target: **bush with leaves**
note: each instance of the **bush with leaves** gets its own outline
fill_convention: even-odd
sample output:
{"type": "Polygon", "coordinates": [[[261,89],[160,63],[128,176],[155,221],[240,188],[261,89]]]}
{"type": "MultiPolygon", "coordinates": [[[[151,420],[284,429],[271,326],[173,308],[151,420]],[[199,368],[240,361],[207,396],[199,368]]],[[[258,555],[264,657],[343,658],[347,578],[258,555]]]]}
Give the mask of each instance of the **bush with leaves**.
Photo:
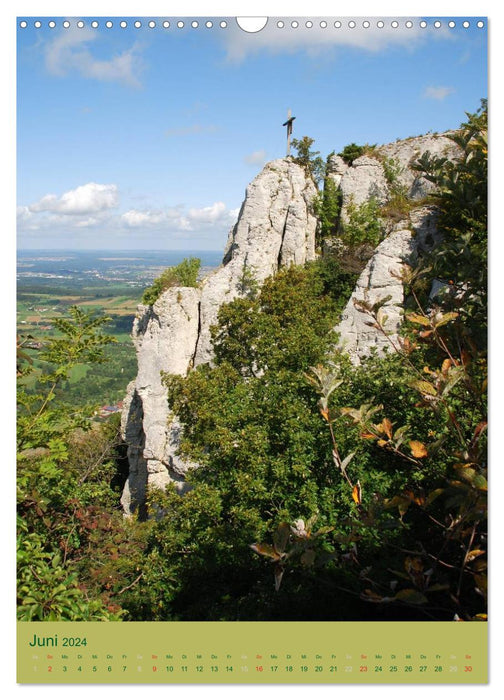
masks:
{"type": "MultiPolygon", "coordinates": [[[[480,109],[474,114],[467,113],[467,119],[456,132],[448,137],[459,147],[459,156],[453,160],[425,154],[412,166],[437,188],[432,200],[439,210],[438,228],[443,235],[443,241],[422,264],[425,274],[417,277],[419,282],[426,277],[434,277],[444,284],[440,299],[445,309],[459,311],[473,343],[477,343],[482,350],[486,348],[487,302],[487,171],[488,167],[487,124],[487,102],[483,100],[480,109]]],[[[430,288],[424,284],[421,299],[426,304],[430,288]]],[[[415,288],[420,294],[420,284],[415,288]]]]}
{"type": "Polygon", "coordinates": [[[317,185],[324,178],[325,170],[325,165],[323,160],[320,156],[320,152],[310,150],[315,140],[307,136],[303,136],[302,139],[292,139],[292,147],[297,151],[297,155],[294,157],[294,161],[306,169],[307,173],[317,185]]]}
{"type": "Polygon", "coordinates": [[[361,245],[365,245],[374,248],[380,243],[384,236],[384,227],[379,203],[375,197],[371,197],[360,204],[356,204],[351,198],[346,209],[346,218],[342,227],[342,240],[351,247],[355,247],[361,245]]]}
{"type": "Polygon", "coordinates": [[[345,146],[342,151],[338,154],[348,165],[352,165],[355,160],[366,153],[367,150],[371,150],[375,147],[367,145],[360,146],[354,143],[352,143],[345,146]]]}
{"type": "Polygon", "coordinates": [[[148,305],[153,305],[163,292],[172,287],[197,287],[198,283],[198,276],[201,264],[201,260],[198,258],[191,257],[183,260],[179,265],[168,268],[157,278],[156,278],[151,286],[145,290],[142,299],[142,303],[148,305]]]}
{"type": "MultiPolygon", "coordinates": [[[[321,396],[319,408],[331,436],[334,462],[357,508],[352,516],[355,547],[353,555],[362,600],[383,609],[417,610],[428,619],[486,620],[487,570],[486,344],[485,311],[480,265],[484,263],[486,220],[486,105],[475,115],[470,115],[461,132],[453,137],[463,153],[445,172],[440,161],[424,158],[421,168],[440,189],[436,197],[446,241],[434,252],[432,269],[425,264],[414,272],[405,270],[404,284],[409,290],[413,307],[409,310],[403,336],[396,341],[386,333],[386,311],[381,301],[372,306],[361,300],[358,308],[369,315],[369,324],[388,337],[394,355],[377,363],[387,367],[391,381],[399,369],[404,375],[392,393],[383,387],[359,405],[356,399],[341,407],[345,376],[340,367],[315,369],[314,381],[321,396]],[[456,295],[449,294],[425,307],[416,292],[418,280],[442,269],[452,250],[468,245],[469,237],[475,242],[473,263],[464,262],[464,287],[456,295]],[[360,440],[382,452],[381,463],[406,479],[399,489],[399,481],[384,489],[357,471],[355,448],[349,453],[336,432],[343,418],[359,430],[360,440]],[[375,544],[363,536],[370,526],[378,529],[375,544]],[[391,541],[391,531],[399,535],[391,541]]],[[[373,364],[366,363],[348,382],[354,392],[361,370],[370,380],[373,364]]],[[[283,553],[274,550],[274,565],[277,572],[283,553]]],[[[270,556],[262,544],[259,553],[270,556]]]]}
{"type": "Polygon", "coordinates": [[[69,309],[70,318],[54,319],[60,335],[47,341],[40,355],[50,369],[39,377],[40,386],[47,388],[43,394],[28,394],[23,387],[24,381],[34,370],[30,362],[25,366],[23,354],[18,357],[18,410],[17,433],[18,460],[17,483],[18,539],[18,617],[27,620],[121,619],[125,613],[113,595],[131,582],[134,572],[135,556],[119,574],[100,577],[101,562],[107,561],[130,541],[130,533],[125,529],[118,505],[119,497],[116,466],[117,426],[92,424],[93,407],[77,407],[62,403],[58,390],[73,368],[82,363],[99,363],[105,360],[105,349],[114,339],[102,331],[107,318],[95,318],[76,307],[69,309]]]}
{"type": "Polygon", "coordinates": [[[324,186],[322,192],[318,193],[314,200],[314,211],[318,219],[317,238],[317,243],[320,248],[325,240],[336,236],[338,227],[342,201],[342,192],[336,185],[332,177],[324,177],[324,186]]]}
{"type": "MultiPolygon", "coordinates": [[[[152,619],[357,619],[375,615],[373,608],[359,599],[356,566],[352,558],[357,539],[363,548],[376,548],[378,522],[356,527],[354,520],[359,507],[333,458],[334,443],[320,419],[317,397],[306,375],[326,358],[333,341],[330,332],[338,317],[338,306],[328,295],[319,264],[285,270],[266,282],[256,299],[238,299],[220,309],[219,326],[213,330],[215,365],[197,368],[186,377],[166,376],[170,405],[185,425],[182,452],[201,466],[187,477],[192,488],[183,498],[174,492],[152,494],[151,509],[161,515],[153,525],[148,540],[144,577],[132,593],[143,615],[152,615],[152,619]],[[268,531],[286,532],[290,533],[285,542],[276,541],[277,558],[268,542],[268,531]],[[323,594],[330,582],[339,592],[330,603],[323,594]],[[282,573],[281,590],[277,594],[272,583],[282,573]],[[257,554],[268,553],[263,557],[253,556],[249,546],[255,542],[257,554]],[[300,520],[305,523],[307,536],[301,535],[300,520]],[[269,572],[269,560],[274,562],[274,571],[269,572]]],[[[341,452],[341,464],[353,450],[351,485],[363,484],[365,502],[373,508],[372,487],[382,494],[392,493],[411,482],[411,472],[395,471],[394,463],[383,465],[374,446],[359,442],[359,431],[342,420],[334,428],[334,437],[341,452]]],[[[372,391],[392,394],[390,371],[378,364],[373,380],[368,372],[356,372],[345,358],[338,358],[344,380],[338,390],[338,401],[342,408],[357,397],[364,402],[372,391]]],[[[391,403],[400,411],[415,411],[413,402],[398,398],[391,403]]],[[[388,533],[391,541],[398,537],[398,527],[388,533]]],[[[393,517],[387,512],[380,517],[391,523],[393,517]]]]}

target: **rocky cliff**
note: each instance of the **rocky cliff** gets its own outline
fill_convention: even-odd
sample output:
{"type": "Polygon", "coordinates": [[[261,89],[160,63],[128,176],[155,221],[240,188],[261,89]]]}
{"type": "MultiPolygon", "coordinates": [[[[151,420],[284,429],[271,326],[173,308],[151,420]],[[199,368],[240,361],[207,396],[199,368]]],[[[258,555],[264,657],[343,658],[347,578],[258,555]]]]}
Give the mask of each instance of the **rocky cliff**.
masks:
{"type": "Polygon", "coordinates": [[[130,472],[121,500],[125,513],[130,514],[143,504],[148,486],[164,487],[168,482],[175,482],[180,490],[184,490],[184,474],[191,465],[176,456],[181,429],[176,417],[170,412],[166,391],[161,381],[161,371],[184,375],[190,368],[211,361],[211,345],[210,326],[216,323],[219,307],[244,293],[244,280],[252,277],[259,286],[280,268],[291,264],[300,265],[315,258],[315,235],[317,222],[312,210],[316,188],[304,169],[288,158],[269,162],[249,186],[236,224],[230,232],[221,267],[204,281],[198,289],[181,287],[169,289],[151,306],[139,305],[132,335],[138,358],[138,375],[128,387],[122,417],[122,433],[127,444],[130,472]]]}
{"type": "MultiPolygon", "coordinates": [[[[128,446],[130,472],[121,500],[125,513],[130,514],[142,507],[148,486],[162,487],[174,481],[182,493],[184,489],[184,473],[192,466],[177,456],[181,427],[170,409],[161,379],[162,371],[183,375],[191,368],[212,360],[210,327],[216,323],[219,307],[244,293],[244,281],[252,276],[259,286],[282,266],[303,264],[316,258],[315,239],[317,222],[313,212],[313,199],[318,191],[303,168],[287,158],[269,162],[249,186],[236,224],[230,232],[221,267],[201,283],[199,289],[179,287],[167,290],[152,306],[139,306],[132,334],[138,357],[138,375],[128,388],[122,419],[122,431],[128,446]]],[[[409,167],[425,151],[451,158],[456,152],[453,142],[444,135],[428,135],[397,142],[375,149],[348,164],[339,156],[332,156],[328,172],[341,192],[341,222],[345,222],[351,204],[357,206],[372,198],[381,205],[390,201],[398,186],[412,203],[407,214],[385,222],[387,235],[374,251],[361,274],[337,328],[341,346],[356,364],[374,348],[380,353],[388,343],[385,337],[366,323],[370,319],[353,304],[362,299],[373,302],[386,297],[387,329],[396,334],[401,323],[403,288],[399,276],[403,262],[412,263],[420,250],[428,250],[437,240],[436,211],[421,202],[432,186],[409,167]],[[394,177],[389,173],[393,164],[394,177]]]]}
{"type": "Polygon", "coordinates": [[[433,189],[433,185],[410,166],[425,152],[451,159],[457,155],[457,147],[447,134],[430,134],[400,141],[371,150],[370,154],[359,157],[350,165],[346,164],[340,156],[333,156],[330,161],[329,175],[342,193],[341,221],[346,222],[350,204],[358,206],[374,198],[381,206],[391,201],[395,193],[400,192],[410,203],[407,215],[390,213],[390,218],[384,221],[387,235],[374,251],[361,274],[343,313],[341,323],[334,329],[340,334],[340,347],[348,353],[353,363],[357,364],[374,350],[380,354],[391,347],[390,341],[379,331],[369,325],[369,315],[362,311],[355,302],[364,301],[373,304],[382,299],[388,298],[384,305],[387,321],[385,327],[392,341],[396,340],[402,317],[402,307],[404,299],[402,282],[399,278],[403,263],[414,264],[420,252],[428,252],[439,240],[436,224],[436,211],[434,207],[422,205],[422,201],[433,189]]]}

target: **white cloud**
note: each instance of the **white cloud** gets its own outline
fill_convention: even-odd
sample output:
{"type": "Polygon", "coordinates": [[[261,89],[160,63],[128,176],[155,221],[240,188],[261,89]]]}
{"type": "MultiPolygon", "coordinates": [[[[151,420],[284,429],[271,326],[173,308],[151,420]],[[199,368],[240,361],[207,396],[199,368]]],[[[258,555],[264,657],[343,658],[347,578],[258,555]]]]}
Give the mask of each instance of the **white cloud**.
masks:
{"type": "Polygon", "coordinates": [[[216,202],[210,206],[199,208],[191,208],[186,211],[181,207],[153,210],[144,210],[130,209],[121,216],[121,222],[130,228],[164,228],[171,231],[196,231],[215,226],[229,226],[235,219],[237,210],[228,210],[223,202],[216,202]]]}
{"type": "Polygon", "coordinates": [[[224,202],[218,201],[204,207],[189,207],[182,204],[156,208],[130,208],[122,213],[114,209],[118,204],[118,193],[116,185],[100,185],[89,183],[60,195],[47,195],[30,206],[19,206],[17,210],[18,222],[18,240],[21,247],[39,247],[43,240],[46,246],[63,247],[94,245],[101,247],[106,240],[113,246],[122,245],[126,247],[141,245],[142,240],[149,240],[151,245],[165,245],[167,241],[185,241],[193,246],[203,248],[224,245],[229,229],[235,222],[239,212],[238,208],[228,209],[224,202]]]}
{"type": "Polygon", "coordinates": [[[214,223],[217,221],[222,219],[226,214],[226,205],[222,202],[217,202],[210,206],[198,209],[194,208],[189,209],[188,214],[188,218],[191,222],[210,223],[214,223]]]}
{"type": "Polygon", "coordinates": [[[286,20],[284,28],[277,28],[276,21],[271,18],[265,28],[257,33],[249,34],[239,29],[238,25],[231,24],[221,38],[225,45],[228,60],[239,63],[248,55],[259,51],[268,50],[272,53],[281,53],[303,51],[314,56],[338,46],[352,47],[372,52],[381,51],[393,46],[413,48],[434,37],[440,39],[452,38],[449,29],[444,27],[437,29],[420,27],[418,18],[401,17],[400,26],[396,28],[392,27],[390,21],[386,21],[383,27],[377,27],[377,18],[370,18],[370,26],[366,28],[362,26],[362,21],[357,20],[354,28],[347,27],[347,20],[342,20],[341,27],[334,27],[333,21],[327,20],[326,28],[320,27],[320,21],[314,21],[311,28],[306,27],[304,19],[298,19],[299,26],[294,29],[289,27],[286,20]],[[409,18],[413,25],[408,29],[404,25],[409,18]]]}
{"type": "Polygon", "coordinates": [[[87,45],[99,37],[97,32],[88,27],[79,28],[72,26],[54,37],[45,47],[45,64],[47,69],[52,75],[65,76],[73,72],[78,72],[82,77],[104,81],[120,82],[135,87],[140,87],[139,74],[142,68],[140,59],[138,55],[138,45],[134,44],[131,48],[106,60],[96,58],[90,51],[87,45]]]}
{"type": "Polygon", "coordinates": [[[48,212],[70,215],[86,215],[98,213],[118,206],[118,190],[116,185],[112,184],[106,184],[88,183],[65,193],[59,197],[53,194],[46,195],[36,203],[31,204],[28,208],[31,213],[48,212]]]}
{"type": "Polygon", "coordinates": [[[181,217],[179,211],[171,209],[165,210],[146,210],[142,211],[140,210],[132,209],[122,214],[121,219],[128,227],[146,227],[163,225],[168,223],[172,223],[176,224],[181,217]]]}
{"type": "Polygon", "coordinates": [[[451,94],[452,94],[456,91],[453,87],[439,86],[428,86],[424,91],[424,97],[441,101],[451,94]]]}
{"type": "Polygon", "coordinates": [[[267,156],[265,149],[261,150],[255,151],[249,154],[244,157],[244,161],[248,164],[253,165],[262,165],[266,162],[267,156]]]}

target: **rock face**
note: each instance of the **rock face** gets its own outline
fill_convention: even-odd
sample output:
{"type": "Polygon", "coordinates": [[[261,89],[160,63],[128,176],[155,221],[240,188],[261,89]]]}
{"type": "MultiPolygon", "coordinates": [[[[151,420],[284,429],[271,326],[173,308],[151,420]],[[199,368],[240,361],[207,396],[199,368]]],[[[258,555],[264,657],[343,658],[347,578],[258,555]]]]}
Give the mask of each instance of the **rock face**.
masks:
{"type": "Polygon", "coordinates": [[[387,203],[399,189],[414,205],[408,215],[395,222],[386,220],[387,236],[378,246],[367,263],[358,280],[354,291],[344,310],[341,321],[335,329],[340,334],[339,347],[347,353],[354,364],[359,364],[363,358],[374,352],[382,355],[397,339],[397,335],[402,319],[404,296],[403,285],[400,277],[403,263],[414,264],[419,251],[428,251],[439,242],[435,208],[422,206],[421,200],[435,187],[411,167],[412,163],[428,150],[433,155],[454,159],[459,149],[447,134],[438,135],[431,134],[399,141],[377,148],[354,160],[351,166],[346,164],[340,156],[331,156],[329,174],[342,193],[341,223],[343,227],[348,218],[349,204],[359,206],[374,197],[379,205],[387,203]],[[355,302],[363,301],[372,304],[387,298],[382,311],[387,317],[385,328],[389,337],[370,325],[371,316],[355,306],[355,302]]]}
{"type": "Polygon", "coordinates": [[[411,168],[411,164],[427,151],[436,156],[451,159],[457,154],[457,147],[447,134],[430,134],[411,138],[371,149],[368,155],[359,156],[350,166],[339,155],[333,155],[329,162],[329,175],[342,193],[342,221],[346,218],[349,204],[360,205],[374,196],[380,205],[386,202],[390,193],[390,184],[386,175],[387,164],[393,165],[396,184],[404,188],[406,196],[414,200],[420,200],[432,191],[434,186],[411,168]]]}
{"type": "Polygon", "coordinates": [[[195,366],[211,360],[210,326],[216,322],[219,306],[240,295],[245,272],[251,274],[259,285],[281,267],[292,264],[301,265],[315,258],[315,236],[317,221],[312,211],[312,203],[317,190],[302,168],[287,158],[269,162],[248,187],[238,220],[230,233],[224,254],[223,266],[203,282],[201,302],[201,327],[195,357],[195,366]]]}
{"type": "Polygon", "coordinates": [[[132,333],[138,360],[138,375],[128,388],[122,416],[122,434],[128,445],[130,472],[121,500],[125,513],[131,514],[143,506],[148,486],[164,487],[168,482],[175,482],[180,490],[184,490],[184,473],[192,466],[177,456],[181,427],[169,408],[166,391],[161,380],[161,372],[185,375],[189,368],[212,360],[210,326],[216,323],[218,311],[222,304],[233,300],[245,291],[244,280],[251,275],[259,285],[282,266],[301,265],[315,258],[315,234],[317,222],[312,212],[312,202],[317,190],[303,169],[288,158],[269,162],[248,187],[238,220],[229,235],[222,266],[205,280],[199,288],[172,288],[163,293],[153,306],[139,306],[132,333]]]}
{"type": "MultiPolygon", "coordinates": [[[[302,167],[287,158],[268,163],[247,189],[237,223],[230,232],[221,267],[201,283],[199,288],[173,288],[163,293],[153,306],[139,306],[133,329],[133,338],[138,358],[138,376],[129,386],[122,417],[122,432],[128,447],[130,470],[121,501],[126,515],[142,509],[149,486],[163,487],[174,482],[182,493],[185,488],[184,475],[192,466],[177,455],[182,427],[170,410],[160,372],[185,375],[188,369],[212,361],[211,326],[216,323],[220,306],[244,294],[251,277],[259,285],[282,266],[301,265],[316,258],[315,237],[317,222],[311,210],[316,188],[302,167]]],[[[457,148],[447,135],[428,135],[397,142],[371,150],[348,166],[340,156],[331,156],[328,173],[342,193],[341,223],[345,223],[350,205],[358,206],[373,198],[380,204],[388,203],[399,186],[404,195],[418,204],[409,213],[386,223],[388,235],[375,250],[361,274],[336,330],[340,336],[340,345],[356,365],[374,350],[381,354],[390,343],[380,331],[368,325],[369,316],[355,306],[354,302],[362,300],[372,303],[385,298],[386,327],[394,341],[400,325],[404,295],[400,274],[403,263],[413,263],[419,251],[430,249],[438,240],[435,209],[421,205],[421,201],[433,186],[411,168],[411,163],[427,151],[450,158],[456,156],[457,148]]],[[[326,250],[337,250],[341,242],[337,238],[327,241],[326,250]]]]}
{"type": "Polygon", "coordinates": [[[419,250],[428,251],[439,239],[436,229],[436,210],[431,207],[421,207],[411,213],[409,219],[398,222],[389,234],[378,246],[359,277],[355,288],[343,312],[341,321],[335,329],[340,335],[339,346],[347,353],[354,364],[359,364],[363,358],[375,352],[379,355],[391,350],[397,341],[398,331],[402,321],[404,293],[401,275],[403,263],[414,265],[419,250]],[[373,319],[365,310],[361,310],[355,303],[363,301],[372,305],[384,299],[383,312],[387,318],[383,325],[386,335],[368,323],[373,319]]]}

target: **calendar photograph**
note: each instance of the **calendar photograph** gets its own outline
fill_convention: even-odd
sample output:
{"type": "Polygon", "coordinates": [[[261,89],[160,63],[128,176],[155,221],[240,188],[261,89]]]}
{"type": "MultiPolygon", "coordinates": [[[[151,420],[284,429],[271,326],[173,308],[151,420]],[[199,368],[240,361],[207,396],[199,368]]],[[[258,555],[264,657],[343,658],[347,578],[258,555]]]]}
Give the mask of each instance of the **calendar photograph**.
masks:
{"type": "Polygon", "coordinates": [[[487,92],[487,17],[17,17],[17,433],[17,584],[18,682],[28,683],[485,683],[487,679],[487,92]]]}

